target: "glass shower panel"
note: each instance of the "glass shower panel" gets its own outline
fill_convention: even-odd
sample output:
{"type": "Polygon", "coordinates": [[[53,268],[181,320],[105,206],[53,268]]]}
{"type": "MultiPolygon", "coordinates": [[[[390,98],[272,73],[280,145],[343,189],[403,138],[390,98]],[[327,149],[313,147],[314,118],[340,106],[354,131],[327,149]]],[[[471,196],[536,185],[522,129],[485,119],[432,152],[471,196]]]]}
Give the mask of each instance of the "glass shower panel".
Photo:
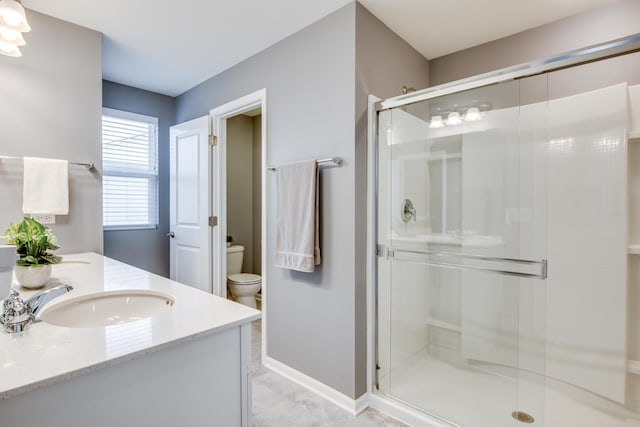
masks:
{"type": "Polygon", "coordinates": [[[546,103],[520,106],[522,82],[510,82],[467,91],[380,112],[378,119],[378,240],[382,252],[378,259],[378,340],[377,344],[378,386],[382,392],[439,419],[463,426],[514,426],[530,415],[542,426],[544,407],[544,324],[545,283],[546,159],[542,142],[546,136],[546,103]]]}

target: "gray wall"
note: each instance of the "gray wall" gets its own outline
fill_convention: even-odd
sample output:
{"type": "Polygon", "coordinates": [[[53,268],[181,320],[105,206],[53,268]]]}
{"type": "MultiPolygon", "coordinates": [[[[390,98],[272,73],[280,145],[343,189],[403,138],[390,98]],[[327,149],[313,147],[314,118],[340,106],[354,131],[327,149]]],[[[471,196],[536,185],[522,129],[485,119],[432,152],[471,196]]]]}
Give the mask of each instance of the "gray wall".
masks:
{"type": "MultiPolygon", "coordinates": [[[[60,253],[87,251],[102,252],[101,126],[101,35],[96,32],[29,10],[27,14],[32,31],[24,35],[28,44],[22,48],[23,56],[18,59],[0,55],[0,128],[2,132],[0,155],[57,158],[80,162],[94,162],[98,169],[92,173],[79,166],[69,165],[70,215],[57,217],[57,224],[51,226],[61,245],[60,253]]],[[[8,221],[19,221],[22,217],[22,162],[14,160],[0,161],[0,228],[2,233],[8,221]]]]}
{"type": "Polygon", "coordinates": [[[169,128],[174,124],[175,112],[175,98],[131,87],[108,81],[102,81],[103,92],[102,103],[104,107],[141,114],[158,118],[159,196],[159,225],[158,229],[116,231],[104,231],[104,254],[113,258],[165,277],[169,277],[169,240],[165,235],[169,230],[169,128]]]}
{"type": "Polygon", "coordinates": [[[268,208],[267,299],[268,356],[312,377],[353,398],[357,398],[366,391],[366,287],[365,283],[366,203],[366,121],[367,95],[372,92],[384,97],[399,94],[403,85],[425,88],[428,82],[428,65],[426,60],[361,6],[353,3],[178,97],[177,102],[177,121],[181,122],[207,113],[209,109],[262,88],[267,88],[267,116],[268,141],[267,164],[274,165],[297,160],[342,156],[345,161],[341,168],[326,168],[321,171],[321,198],[322,220],[321,232],[322,264],[313,274],[298,273],[273,267],[275,222],[275,180],[268,174],[267,191],[268,208]]]}
{"type": "Polygon", "coordinates": [[[355,281],[355,306],[356,338],[354,342],[356,357],[356,381],[357,387],[356,396],[366,392],[366,338],[367,334],[366,315],[366,221],[367,161],[368,95],[372,94],[383,99],[401,94],[402,87],[421,89],[429,85],[429,64],[425,58],[361,5],[357,2],[356,11],[356,94],[355,111],[356,171],[355,186],[356,190],[355,211],[356,236],[355,259],[356,272],[355,281]]]}
{"type": "Polygon", "coordinates": [[[253,208],[253,263],[251,270],[246,270],[257,274],[261,274],[262,268],[261,257],[262,253],[261,248],[262,240],[261,235],[262,229],[261,218],[261,194],[262,176],[261,172],[262,140],[262,136],[261,132],[262,128],[262,116],[258,115],[252,118],[253,132],[253,186],[252,190],[253,208]]]}
{"type": "Polygon", "coordinates": [[[227,234],[232,236],[235,244],[242,244],[245,248],[242,272],[261,274],[261,207],[261,114],[253,117],[246,115],[239,115],[227,120],[227,234]]]}
{"type": "Polygon", "coordinates": [[[267,113],[263,115],[268,131],[267,163],[273,165],[299,160],[340,156],[345,159],[344,167],[322,170],[321,208],[322,220],[321,241],[323,261],[314,274],[298,273],[274,267],[275,205],[276,191],[274,174],[268,175],[267,190],[269,243],[266,268],[269,280],[265,287],[268,344],[267,355],[332,387],[351,397],[356,397],[355,374],[354,276],[355,238],[353,211],[355,194],[354,141],[354,112],[355,5],[351,4],[177,97],[177,121],[181,122],[207,114],[210,109],[263,88],[267,88],[267,113]]]}
{"type": "Polygon", "coordinates": [[[549,57],[561,53],[638,33],[640,29],[638,18],[640,14],[640,0],[621,0],[589,11],[488,43],[430,60],[430,85],[434,86],[448,82],[494,70],[549,57]]]}
{"type": "Polygon", "coordinates": [[[252,272],[254,248],[253,217],[254,213],[253,198],[254,173],[253,166],[254,162],[253,155],[253,119],[245,115],[238,115],[227,120],[227,235],[231,235],[235,244],[243,245],[245,249],[243,260],[242,272],[252,272]]]}

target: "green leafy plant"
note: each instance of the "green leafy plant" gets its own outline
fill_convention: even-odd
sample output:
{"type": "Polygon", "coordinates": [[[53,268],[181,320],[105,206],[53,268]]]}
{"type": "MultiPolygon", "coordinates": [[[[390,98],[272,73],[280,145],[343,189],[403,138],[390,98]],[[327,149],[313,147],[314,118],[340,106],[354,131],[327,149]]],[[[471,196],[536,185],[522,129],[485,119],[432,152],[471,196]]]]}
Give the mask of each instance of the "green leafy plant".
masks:
{"type": "Polygon", "coordinates": [[[47,251],[60,248],[56,245],[57,239],[53,234],[51,230],[45,227],[37,221],[29,218],[24,218],[19,224],[9,223],[8,227],[3,236],[8,242],[8,244],[16,246],[16,251],[19,257],[15,265],[22,266],[37,266],[58,263],[63,259],[47,251]]]}

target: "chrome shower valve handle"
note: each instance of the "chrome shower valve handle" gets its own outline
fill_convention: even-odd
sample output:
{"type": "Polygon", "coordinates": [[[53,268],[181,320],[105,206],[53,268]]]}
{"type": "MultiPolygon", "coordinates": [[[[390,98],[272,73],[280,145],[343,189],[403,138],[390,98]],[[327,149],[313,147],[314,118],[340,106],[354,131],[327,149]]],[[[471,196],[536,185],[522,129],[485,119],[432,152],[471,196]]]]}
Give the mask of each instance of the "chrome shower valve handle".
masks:
{"type": "Polygon", "coordinates": [[[415,222],[416,220],[416,211],[410,199],[404,199],[401,206],[401,219],[405,222],[409,222],[412,218],[415,222]]]}

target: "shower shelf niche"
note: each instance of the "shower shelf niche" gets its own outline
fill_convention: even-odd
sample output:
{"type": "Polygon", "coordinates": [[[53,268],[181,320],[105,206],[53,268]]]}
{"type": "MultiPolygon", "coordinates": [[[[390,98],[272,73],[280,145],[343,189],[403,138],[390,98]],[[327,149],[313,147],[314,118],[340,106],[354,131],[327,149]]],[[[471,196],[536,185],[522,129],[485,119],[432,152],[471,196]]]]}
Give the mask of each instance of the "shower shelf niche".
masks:
{"type": "Polygon", "coordinates": [[[450,322],[440,320],[432,317],[427,317],[426,322],[427,326],[433,326],[444,329],[456,332],[461,332],[461,328],[460,326],[450,322]]]}
{"type": "Polygon", "coordinates": [[[640,361],[634,360],[628,360],[627,363],[627,372],[631,374],[633,374],[640,375],[640,361]]]}
{"type": "Polygon", "coordinates": [[[628,253],[630,254],[639,255],[640,253],[640,244],[633,244],[628,246],[628,253]]]}

